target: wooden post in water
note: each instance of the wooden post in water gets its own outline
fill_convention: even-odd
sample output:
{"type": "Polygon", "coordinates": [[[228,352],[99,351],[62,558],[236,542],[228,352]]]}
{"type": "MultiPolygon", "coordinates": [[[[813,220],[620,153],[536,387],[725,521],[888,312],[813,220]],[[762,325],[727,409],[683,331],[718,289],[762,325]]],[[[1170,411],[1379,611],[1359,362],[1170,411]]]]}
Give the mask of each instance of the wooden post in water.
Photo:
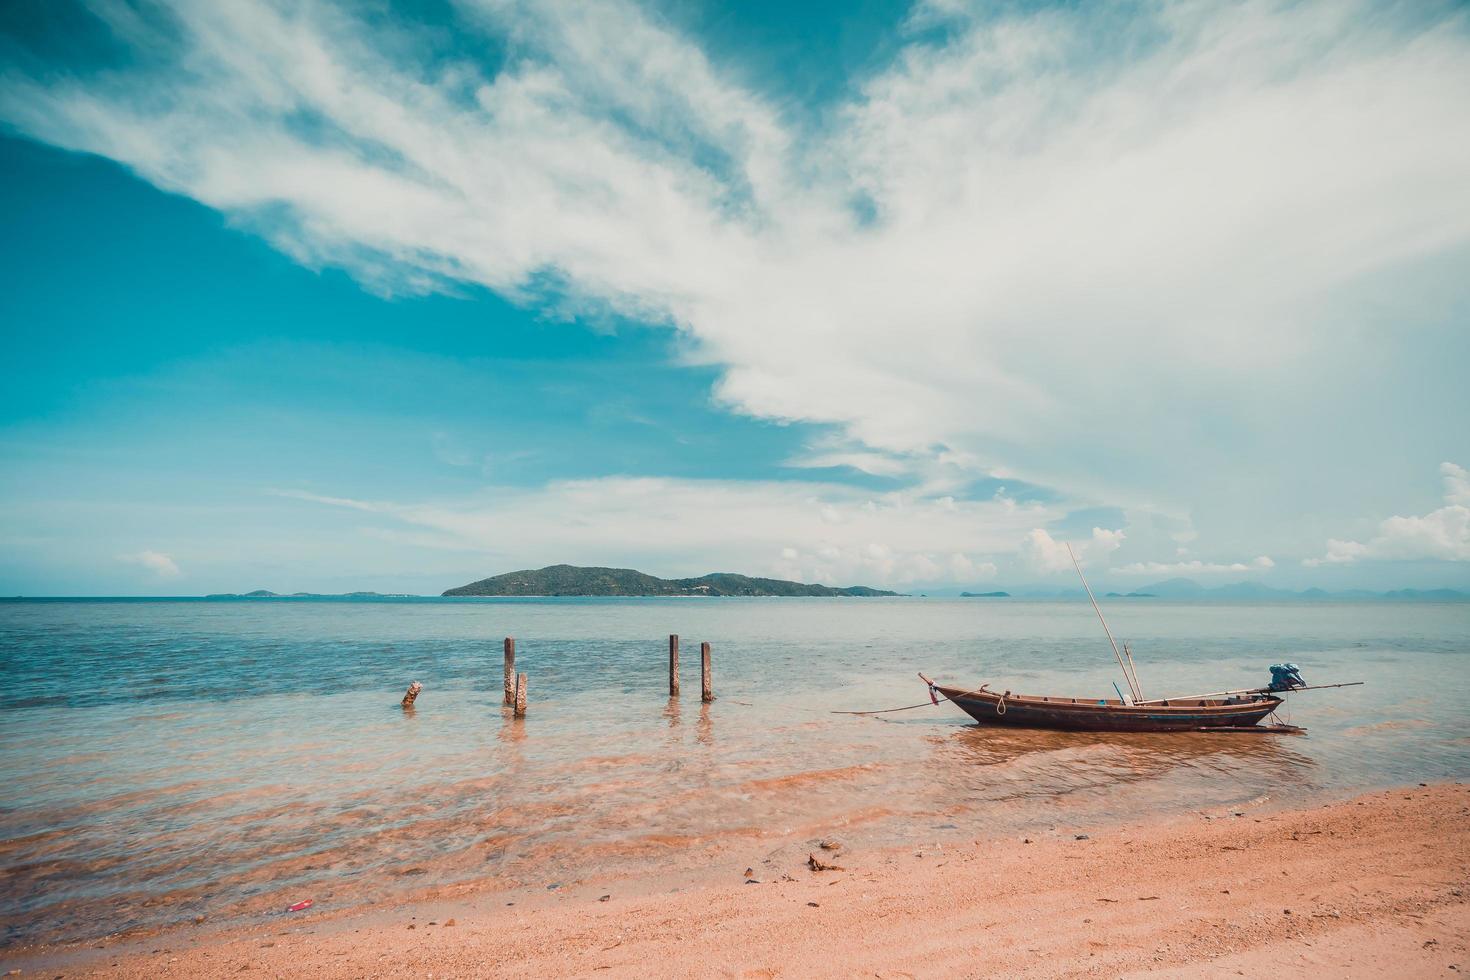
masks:
{"type": "Polygon", "coordinates": [[[701,642],[701,669],[702,691],[702,702],[709,703],[715,699],[713,694],[712,687],[711,645],[707,642],[701,642]]]}
{"type": "Polygon", "coordinates": [[[515,639],[507,636],[504,640],[504,705],[511,705],[515,703],[516,695],[515,650],[515,639]]]}
{"type": "Polygon", "coordinates": [[[526,711],[528,678],[527,673],[519,673],[516,678],[514,693],[514,703],[513,716],[517,718],[524,717],[526,711]]]}
{"type": "Polygon", "coordinates": [[[416,699],[422,689],[422,684],[414,680],[409,686],[401,702],[402,708],[406,710],[413,708],[416,699]]]}
{"type": "Polygon", "coordinates": [[[679,664],[679,638],[677,634],[670,634],[669,639],[669,697],[678,697],[680,693],[679,664]]]}

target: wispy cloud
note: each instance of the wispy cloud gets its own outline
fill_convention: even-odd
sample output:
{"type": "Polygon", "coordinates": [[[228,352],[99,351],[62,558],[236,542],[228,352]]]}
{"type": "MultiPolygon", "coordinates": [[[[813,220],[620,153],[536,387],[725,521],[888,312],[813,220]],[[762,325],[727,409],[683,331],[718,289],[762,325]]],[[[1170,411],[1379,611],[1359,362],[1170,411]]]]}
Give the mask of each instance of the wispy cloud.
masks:
{"type": "Polygon", "coordinates": [[[1137,562],[1110,569],[1114,573],[1128,575],[1207,575],[1229,573],[1263,572],[1274,568],[1276,563],[1268,556],[1260,556],[1248,562],[1209,562],[1198,560],[1171,562],[1137,562]]]}
{"type": "Polygon", "coordinates": [[[1058,517],[1056,508],[1003,501],[966,502],[896,493],[873,495],[841,485],[784,482],[607,478],[557,482],[531,490],[498,489],[474,498],[424,503],[371,502],[298,491],[275,491],[280,496],[379,515],[393,524],[371,532],[410,538],[418,546],[460,551],[479,549],[501,564],[539,564],[561,560],[584,564],[642,563],[665,573],[697,574],[717,570],[752,571],[827,583],[967,582],[993,578],[998,570],[990,556],[1013,553],[1026,528],[1058,517]]]}
{"type": "MultiPolygon", "coordinates": [[[[973,472],[1005,473],[1096,501],[1184,515],[1247,457],[1262,480],[1300,465],[1276,424],[1310,402],[1342,426],[1377,408],[1318,369],[1355,323],[1329,303],[1331,291],[1380,271],[1430,260],[1470,241],[1470,42],[1462,9],[1433,13],[1360,2],[1117,5],[960,17],[955,4],[927,4],[915,17],[945,20],[944,41],[916,40],[819,123],[799,122],[633,3],[464,3],[465,21],[506,48],[498,73],[334,4],[162,2],[97,8],[143,56],[110,73],[5,77],[0,115],[33,137],[118,159],[155,183],[219,209],[307,264],[341,266],[383,292],[439,290],[465,281],[566,310],[613,310],[680,330],[689,358],[724,368],[715,393],[724,405],[756,417],[833,424],[847,445],[800,461],[891,476],[918,458],[961,460],[973,472]]],[[[1410,335],[1425,318],[1401,315],[1394,333],[1410,335]]]]}
{"type": "Polygon", "coordinates": [[[1322,556],[1304,560],[1303,564],[1309,567],[1352,563],[1368,559],[1470,561],[1470,472],[1455,463],[1445,462],[1439,467],[1444,483],[1444,506],[1421,516],[1393,516],[1381,522],[1374,536],[1365,541],[1330,539],[1322,556]]]}
{"type": "Polygon", "coordinates": [[[159,578],[174,578],[181,575],[181,570],[174,560],[168,555],[154,550],[144,550],[140,552],[118,556],[119,561],[140,566],[152,572],[159,578]]]}
{"type": "Polygon", "coordinates": [[[1032,571],[1045,574],[1071,569],[1074,554],[1079,564],[1088,564],[1106,557],[1119,548],[1125,537],[1124,531],[1094,527],[1089,538],[1075,544],[1057,541],[1045,529],[1037,528],[1031,529],[1020,544],[1019,553],[1022,559],[1032,571]]]}
{"type": "Polygon", "coordinates": [[[265,491],[273,496],[306,501],[337,507],[349,508],[374,513],[388,513],[394,510],[395,505],[370,502],[348,498],[322,495],[306,491],[289,489],[272,489],[265,491]]]}

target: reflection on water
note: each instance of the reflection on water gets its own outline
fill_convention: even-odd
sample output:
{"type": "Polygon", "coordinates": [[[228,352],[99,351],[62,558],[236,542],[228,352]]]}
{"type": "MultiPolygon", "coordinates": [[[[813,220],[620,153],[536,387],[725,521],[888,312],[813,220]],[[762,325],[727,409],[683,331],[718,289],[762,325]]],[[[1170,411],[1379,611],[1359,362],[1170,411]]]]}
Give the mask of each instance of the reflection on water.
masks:
{"type": "Polygon", "coordinates": [[[700,703],[699,716],[696,729],[696,741],[700,744],[706,746],[712,746],[714,742],[713,735],[713,726],[711,714],[711,705],[707,703],[700,703]]]}
{"type": "Polygon", "coordinates": [[[1034,768],[1057,764],[1066,770],[1076,769],[1076,760],[1085,757],[1115,760],[1118,778],[1148,779],[1176,767],[1191,767],[1219,771],[1259,770],[1275,779],[1289,775],[1292,767],[1312,767],[1313,759],[1291,750],[1292,736],[1250,732],[1096,733],[1036,730],[1025,732],[1013,729],[967,726],[946,739],[936,761],[940,764],[1034,768]]]}
{"type": "Polygon", "coordinates": [[[1293,736],[1247,733],[1097,733],[1033,731],[967,726],[939,743],[927,766],[950,797],[977,804],[1043,798],[1056,802],[1071,796],[1103,795],[1116,806],[1128,802],[1128,809],[1194,807],[1218,802],[1219,784],[1235,785],[1238,794],[1276,792],[1311,780],[1314,759],[1292,749],[1293,736]]]}
{"type": "Polygon", "coordinates": [[[872,718],[830,712],[908,704],[922,697],[918,668],[966,684],[987,680],[1063,696],[1108,693],[1112,678],[1088,608],[1068,604],[821,600],[583,602],[257,603],[0,603],[0,663],[16,694],[0,718],[0,914],[6,943],[261,914],[310,896],[325,910],[467,883],[494,888],[564,884],[595,874],[740,867],[833,832],[855,847],[1047,829],[1270,798],[1276,802],[1394,782],[1465,776],[1470,755],[1469,607],[1351,604],[1230,607],[1138,602],[1109,611],[1153,690],[1209,690],[1258,684],[1267,664],[1286,658],[1305,666],[1309,680],[1368,680],[1368,687],[1298,695],[1292,704],[1306,737],[1230,733],[1088,734],[977,727],[950,705],[872,718]],[[715,641],[723,698],[711,704],[667,698],[666,638],[671,629],[715,641]],[[534,697],[524,720],[501,703],[500,636],[518,636],[518,666],[532,674],[534,697]],[[410,676],[425,682],[413,711],[395,700],[410,676]],[[267,692],[240,678],[272,676],[267,692]]]}

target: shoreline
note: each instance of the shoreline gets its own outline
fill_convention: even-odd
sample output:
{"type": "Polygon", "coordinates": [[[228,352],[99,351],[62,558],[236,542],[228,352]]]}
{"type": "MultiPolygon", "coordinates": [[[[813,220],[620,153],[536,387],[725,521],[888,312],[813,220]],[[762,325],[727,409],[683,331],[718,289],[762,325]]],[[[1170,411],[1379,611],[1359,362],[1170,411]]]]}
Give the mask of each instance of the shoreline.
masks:
{"type": "Polygon", "coordinates": [[[27,975],[180,976],[264,975],[341,977],[401,973],[465,976],[847,976],[859,971],[886,976],[1004,975],[1046,977],[1150,975],[1439,976],[1470,969],[1470,785],[1445,783],[1386,790],[1327,804],[1145,818],[1085,833],[861,850],[824,850],[813,840],[810,853],[841,870],[812,870],[785,848],[765,860],[751,848],[752,883],[734,866],[679,874],[593,879],[539,894],[483,887],[430,889],[416,900],[338,912],[308,912],[245,925],[181,927],[147,936],[0,952],[0,967],[27,975]]]}

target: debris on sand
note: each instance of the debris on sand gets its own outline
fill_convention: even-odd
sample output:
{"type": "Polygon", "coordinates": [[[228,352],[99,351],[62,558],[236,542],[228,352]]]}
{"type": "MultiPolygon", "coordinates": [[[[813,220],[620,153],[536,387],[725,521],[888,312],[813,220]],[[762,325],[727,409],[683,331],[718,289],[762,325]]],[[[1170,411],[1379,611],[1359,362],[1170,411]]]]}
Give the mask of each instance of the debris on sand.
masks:
{"type": "Polygon", "coordinates": [[[816,858],[814,854],[809,854],[808,859],[808,865],[812,871],[841,871],[845,869],[840,866],[826,863],[816,858]]]}

